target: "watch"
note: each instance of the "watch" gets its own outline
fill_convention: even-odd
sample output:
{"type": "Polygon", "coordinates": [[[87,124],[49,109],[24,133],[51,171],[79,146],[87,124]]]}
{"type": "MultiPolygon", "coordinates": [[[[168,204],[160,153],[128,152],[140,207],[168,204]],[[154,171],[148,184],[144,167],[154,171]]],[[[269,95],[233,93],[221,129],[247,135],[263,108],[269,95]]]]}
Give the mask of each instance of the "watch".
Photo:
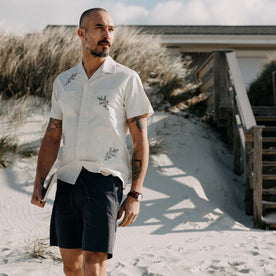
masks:
{"type": "Polygon", "coordinates": [[[131,191],[126,195],[129,196],[130,196],[134,198],[138,201],[140,202],[143,198],[143,197],[142,193],[140,193],[135,191],[131,191]]]}

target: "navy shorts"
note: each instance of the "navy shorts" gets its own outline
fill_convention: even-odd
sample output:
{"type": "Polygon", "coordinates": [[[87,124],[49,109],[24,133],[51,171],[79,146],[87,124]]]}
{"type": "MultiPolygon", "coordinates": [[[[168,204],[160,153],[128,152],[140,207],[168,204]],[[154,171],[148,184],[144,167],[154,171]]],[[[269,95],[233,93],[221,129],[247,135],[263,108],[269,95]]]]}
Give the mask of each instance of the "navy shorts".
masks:
{"type": "Polygon", "coordinates": [[[122,181],[117,177],[111,175],[107,176],[97,173],[91,173],[83,168],[74,186],[60,180],[57,181],[57,188],[55,200],[52,213],[50,229],[50,245],[68,249],[80,248],[83,250],[98,252],[104,252],[108,254],[108,258],[112,257],[113,250],[117,225],[117,217],[122,199],[122,181]]]}

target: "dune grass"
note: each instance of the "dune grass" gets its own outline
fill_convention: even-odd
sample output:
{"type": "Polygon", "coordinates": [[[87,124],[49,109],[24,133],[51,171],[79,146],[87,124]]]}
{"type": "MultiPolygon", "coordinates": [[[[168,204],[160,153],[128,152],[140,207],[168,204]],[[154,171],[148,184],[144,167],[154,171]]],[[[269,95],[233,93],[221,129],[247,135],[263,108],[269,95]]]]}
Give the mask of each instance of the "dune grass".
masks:
{"type": "MultiPolygon", "coordinates": [[[[35,95],[50,100],[53,81],[59,73],[75,65],[81,58],[81,46],[80,41],[76,33],[77,28],[61,28],[49,28],[41,32],[30,34],[23,36],[17,36],[0,32],[0,93],[6,98],[17,98],[27,95],[35,95]]],[[[125,65],[138,72],[141,78],[143,83],[145,83],[154,76],[160,88],[159,90],[165,93],[174,88],[185,84],[183,81],[187,72],[181,61],[181,57],[174,57],[170,55],[168,49],[161,45],[160,40],[157,36],[142,34],[138,28],[122,27],[116,28],[116,38],[110,54],[116,61],[125,65]]]]}

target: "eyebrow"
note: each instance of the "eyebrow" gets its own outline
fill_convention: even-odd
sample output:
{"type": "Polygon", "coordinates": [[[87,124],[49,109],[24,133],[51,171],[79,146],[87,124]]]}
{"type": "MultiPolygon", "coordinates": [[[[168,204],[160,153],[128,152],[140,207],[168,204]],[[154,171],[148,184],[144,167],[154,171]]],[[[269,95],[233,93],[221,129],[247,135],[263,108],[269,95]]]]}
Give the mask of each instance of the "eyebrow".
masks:
{"type": "Polygon", "coordinates": [[[107,26],[113,28],[115,28],[115,26],[111,25],[97,24],[94,26],[99,27],[103,27],[107,26]]]}

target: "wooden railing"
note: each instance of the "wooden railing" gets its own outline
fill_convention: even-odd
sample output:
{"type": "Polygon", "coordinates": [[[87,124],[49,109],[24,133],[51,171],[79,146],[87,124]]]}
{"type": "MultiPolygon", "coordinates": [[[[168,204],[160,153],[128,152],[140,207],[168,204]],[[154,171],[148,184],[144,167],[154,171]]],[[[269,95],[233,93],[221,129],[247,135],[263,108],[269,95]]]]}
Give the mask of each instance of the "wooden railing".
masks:
{"type": "Polygon", "coordinates": [[[209,93],[210,96],[208,104],[215,122],[220,127],[226,127],[227,131],[228,139],[233,147],[234,159],[234,169],[237,174],[242,174],[244,171],[245,183],[245,205],[246,213],[251,214],[253,211],[254,219],[254,223],[257,228],[261,225],[262,211],[262,131],[263,127],[257,125],[255,119],[247,94],[235,53],[232,51],[214,51],[202,66],[196,71],[196,80],[200,83],[200,89],[202,93],[209,93]]]}

